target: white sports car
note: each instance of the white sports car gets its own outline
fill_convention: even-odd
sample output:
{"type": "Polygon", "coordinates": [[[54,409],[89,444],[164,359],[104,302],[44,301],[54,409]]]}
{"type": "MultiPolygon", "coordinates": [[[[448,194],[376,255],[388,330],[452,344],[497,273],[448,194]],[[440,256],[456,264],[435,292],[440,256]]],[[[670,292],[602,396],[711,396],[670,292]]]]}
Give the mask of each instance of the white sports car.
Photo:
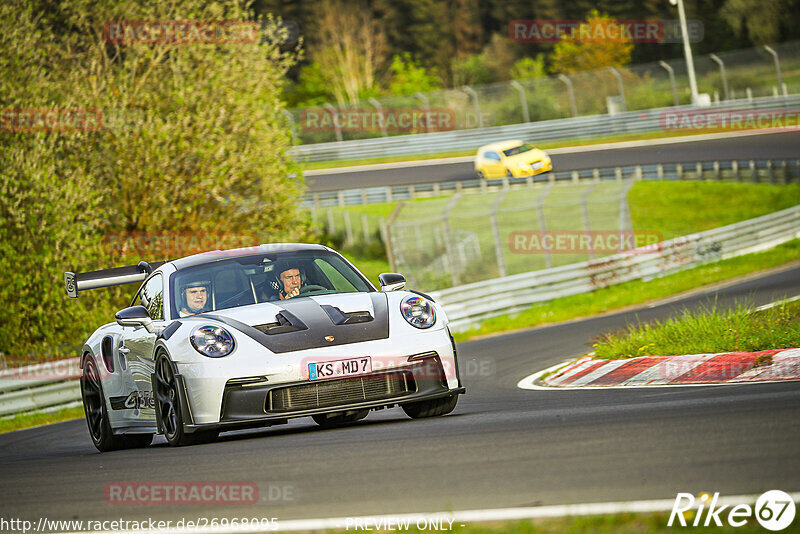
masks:
{"type": "Polygon", "coordinates": [[[155,434],[163,434],[171,445],[186,445],[215,439],[221,431],[286,423],[289,418],[311,416],[319,425],[335,425],[363,419],[371,411],[399,405],[412,419],[451,413],[464,389],[460,383],[455,346],[442,308],[423,293],[402,290],[406,282],[400,274],[382,274],[380,292],[342,256],[324,245],[274,244],[241,249],[203,253],[173,261],[79,273],[65,272],[66,293],[75,298],[83,290],[142,281],[129,307],[117,312],[116,321],[102,326],[90,336],[81,350],[82,395],[90,436],[100,451],[149,445],[155,434]]]}

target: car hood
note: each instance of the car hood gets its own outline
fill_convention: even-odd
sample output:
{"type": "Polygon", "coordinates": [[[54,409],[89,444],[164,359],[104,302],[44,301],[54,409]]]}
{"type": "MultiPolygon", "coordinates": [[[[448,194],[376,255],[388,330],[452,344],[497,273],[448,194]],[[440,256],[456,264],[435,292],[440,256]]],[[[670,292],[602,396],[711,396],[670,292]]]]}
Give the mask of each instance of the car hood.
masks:
{"type": "Polygon", "coordinates": [[[389,338],[388,302],[386,294],[378,292],[311,296],[247,306],[206,313],[192,318],[218,321],[237,330],[253,339],[273,352],[278,353],[389,338]]]}
{"type": "Polygon", "coordinates": [[[535,149],[512,156],[506,158],[507,162],[514,164],[516,164],[520,162],[525,163],[530,163],[546,159],[547,155],[545,152],[539,149],[535,149]]]}

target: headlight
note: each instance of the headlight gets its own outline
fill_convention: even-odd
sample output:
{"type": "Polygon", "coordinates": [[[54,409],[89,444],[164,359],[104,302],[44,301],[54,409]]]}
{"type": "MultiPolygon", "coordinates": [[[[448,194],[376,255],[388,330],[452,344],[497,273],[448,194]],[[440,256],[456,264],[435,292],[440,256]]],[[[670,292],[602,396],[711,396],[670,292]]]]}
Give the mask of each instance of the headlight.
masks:
{"type": "Polygon", "coordinates": [[[192,345],[197,351],[205,356],[213,358],[223,357],[229,354],[233,350],[235,345],[234,340],[230,333],[224,327],[205,325],[194,328],[190,336],[190,341],[192,345]]]}
{"type": "Polygon", "coordinates": [[[417,328],[424,329],[433,326],[436,320],[436,315],[433,305],[425,298],[418,296],[408,296],[401,301],[400,308],[402,315],[408,323],[417,328]]]}

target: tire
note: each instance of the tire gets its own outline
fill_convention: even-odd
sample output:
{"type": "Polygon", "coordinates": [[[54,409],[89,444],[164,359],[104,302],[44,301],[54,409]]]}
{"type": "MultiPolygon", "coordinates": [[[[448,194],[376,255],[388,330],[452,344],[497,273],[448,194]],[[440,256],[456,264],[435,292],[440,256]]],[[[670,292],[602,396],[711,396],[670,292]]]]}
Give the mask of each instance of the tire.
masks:
{"type": "Polygon", "coordinates": [[[86,357],[84,361],[81,382],[81,395],[83,403],[85,416],[91,440],[96,448],[101,452],[107,452],[123,448],[123,441],[120,436],[114,435],[109,423],[108,414],[99,373],[95,361],[90,357],[86,357]]]}
{"type": "Polygon", "coordinates": [[[458,395],[452,395],[452,396],[434,399],[429,401],[423,401],[402,405],[402,408],[408,416],[414,419],[446,415],[454,410],[458,401],[458,395]]]}
{"type": "Polygon", "coordinates": [[[200,431],[192,433],[185,432],[182,416],[180,395],[178,395],[177,382],[169,359],[163,353],[157,360],[155,368],[155,381],[153,385],[153,389],[158,407],[159,424],[164,431],[164,435],[169,445],[174,446],[184,446],[210,442],[217,439],[219,431],[200,431]]]}
{"type": "Polygon", "coordinates": [[[481,171],[479,170],[475,172],[478,179],[483,180],[485,179],[485,174],[481,171]]]}
{"type": "Polygon", "coordinates": [[[511,169],[506,169],[506,175],[507,177],[511,178],[513,177],[513,173],[511,169]]]}
{"type": "Polygon", "coordinates": [[[81,383],[81,393],[86,421],[93,444],[101,452],[106,452],[123,449],[146,447],[152,442],[153,434],[115,435],[111,428],[99,373],[95,362],[90,356],[84,359],[81,383]]]}
{"type": "Polygon", "coordinates": [[[312,418],[319,426],[327,427],[350,423],[363,419],[368,415],[369,411],[370,410],[367,409],[361,410],[354,413],[340,412],[325,414],[321,414],[313,415],[312,418]]]}

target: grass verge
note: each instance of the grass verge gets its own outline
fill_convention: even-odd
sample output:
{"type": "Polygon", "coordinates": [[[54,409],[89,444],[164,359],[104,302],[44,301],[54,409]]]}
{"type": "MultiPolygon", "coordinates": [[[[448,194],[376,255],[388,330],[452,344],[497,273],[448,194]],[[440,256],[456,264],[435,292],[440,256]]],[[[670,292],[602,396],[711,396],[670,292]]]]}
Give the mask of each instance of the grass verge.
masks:
{"type": "Polygon", "coordinates": [[[752,305],[740,305],[728,310],[721,309],[714,303],[696,312],[685,309],[676,317],[637,325],[630,325],[621,332],[604,334],[595,346],[596,357],[603,359],[623,359],[632,357],[732,352],[752,352],[780,348],[800,347],[800,301],[783,303],[758,312],[752,305]]]}
{"type": "Polygon", "coordinates": [[[83,417],[84,413],[82,405],[77,407],[68,408],[57,411],[44,413],[21,414],[0,419],[0,433],[8,432],[25,428],[59,422],[83,417]]]}
{"type": "Polygon", "coordinates": [[[592,292],[554,300],[544,304],[534,306],[514,316],[504,315],[488,319],[478,328],[455,334],[456,341],[464,341],[483,335],[499,333],[598,314],[653,300],[670,296],[735,277],[786,264],[800,258],[800,240],[793,240],[766,251],[741,256],[701,266],[649,281],[634,281],[612,286],[592,292]]]}
{"type": "MultiPolygon", "coordinates": [[[[741,533],[764,532],[763,527],[752,517],[748,518],[746,524],[740,527],[732,527],[726,523],[727,511],[722,514],[720,519],[724,526],[720,527],[691,527],[695,517],[695,510],[686,511],[684,515],[687,526],[683,527],[676,522],[673,527],[668,527],[669,513],[618,514],[514,521],[493,522],[468,524],[461,526],[458,522],[454,523],[450,532],[468,534],[560,534],[568,532],[603,534],[637,534],[645,532],[653,534],[683,532],[741,533]]],[[[794,521],[783,533],[800,533],[800,521],[794,521]]],[[[431,532],[433,529],[423,530],[416,529],[413,520],[409,529],[402,532],[431,532]]],[[[326,532],[347,532],[330,530],[326,532]]],[[[706,519],[703,515],[701,523],[706,519]]]]}
{"type": "MultiPolygon", "coordinates": [[[[475,149],[425,154],[380,157],[341,161],[307,162],[300,162],[301,170],[309,170],[330,169],[353,166],[386,163],[421,161],[432,159],[455,157],[473,156],[478,148],[476,145],[475,149]]],[[[613,142],[619,142],[641,140],[649,140],[688,136],[686,131],[673,130],[669,131],[658,131],[634,134],[627,134],[587,139],[569,139],[547,142],[535,142],[537,147],[544,150],[577,146],[588,146],[613,142]]],[[[691,135],[697,135],[730,132],[738,130],[710,129],[692,131],[691,135]]]]}

